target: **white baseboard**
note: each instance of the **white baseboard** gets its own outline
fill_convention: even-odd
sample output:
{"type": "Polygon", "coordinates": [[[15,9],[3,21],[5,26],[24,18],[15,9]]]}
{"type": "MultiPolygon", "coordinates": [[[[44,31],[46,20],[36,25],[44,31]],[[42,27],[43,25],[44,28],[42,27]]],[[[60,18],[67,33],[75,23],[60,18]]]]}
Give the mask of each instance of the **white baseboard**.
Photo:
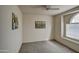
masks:
{"type": "Polygon", "coordinates": [[[40,40],[38,41],[33,41],[23,42],[24,43],[28,43],[35,42],[46,41],[50,41],[48,40],[40,40]]]}

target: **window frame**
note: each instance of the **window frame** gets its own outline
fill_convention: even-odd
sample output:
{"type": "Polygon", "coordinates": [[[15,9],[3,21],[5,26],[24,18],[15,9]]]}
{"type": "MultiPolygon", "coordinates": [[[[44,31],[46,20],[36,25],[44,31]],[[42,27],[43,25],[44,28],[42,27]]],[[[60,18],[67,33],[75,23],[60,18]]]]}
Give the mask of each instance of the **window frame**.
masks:
{"type": "MultiPolygon", "coordinates": [[[[79,40],[75,39],[76,38],[67,37],[65,34],[66,30],[65,32],[65,28],[64,25],[65,27],[64,20],[64,16],[71,14],[75,14],[75,15],[78,14],[79,14],[79,10],[77,10],[75,11],[66,13],[61,15],[61,38],[63,38],[77,43],[79,40]]],[[[69,23],[72,24],[79,24],[79,23],[69,23]]],[[[72,19],[74,15],[73,16],[71,17],[72,19]]]]}

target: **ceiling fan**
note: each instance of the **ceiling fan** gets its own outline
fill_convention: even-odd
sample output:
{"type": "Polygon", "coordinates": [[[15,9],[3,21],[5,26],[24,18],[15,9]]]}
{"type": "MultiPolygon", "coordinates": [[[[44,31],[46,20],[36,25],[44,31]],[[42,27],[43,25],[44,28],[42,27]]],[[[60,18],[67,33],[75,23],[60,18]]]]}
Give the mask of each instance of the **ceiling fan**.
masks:
{"type": "Polygon", "coordinates": [[[38,8],[42,8],[46,10],[59,10],[59,8],[57,7],[52,7],[52,5],[39,5],[35,7],[38,8]]]}
{"type": "Polygon", "coordinates": [[[52,7],[52,5],[43,5],[46,10],[58,10],[60,9],[56,7],[52,7]]]}

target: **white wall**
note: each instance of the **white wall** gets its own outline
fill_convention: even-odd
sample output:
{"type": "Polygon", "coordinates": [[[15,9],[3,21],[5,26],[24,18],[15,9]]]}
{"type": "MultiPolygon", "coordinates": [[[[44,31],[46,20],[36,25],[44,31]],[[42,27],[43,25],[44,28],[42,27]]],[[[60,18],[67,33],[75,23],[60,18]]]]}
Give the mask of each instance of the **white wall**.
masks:
{"type": "Polygon", "coordinates": [[[10,5],[12,6],[0,6],[0,52],[18,52],[21,46],[22,42],[22,14],[18,7],[19,6],[14,6],[10,5]],[[19,28],[15,30],[12,30],[12,12],[13,12],[17,15],[19,23],[19,28]]]}
{"type": "Polygon", "coordinates": [[[51,35],[51,30],[54,31],[52,30],[53,26],[53,20],[52,16],[42,15],[34,15],[28,14],[30,15],[24,14],[23,19],[23,43],[29,42],[42,41],[46,40],[53,39],[53,31],[51,35]],[[35,21],[46,21],[46,28],[44,29],[35,29],[35,21]]]}

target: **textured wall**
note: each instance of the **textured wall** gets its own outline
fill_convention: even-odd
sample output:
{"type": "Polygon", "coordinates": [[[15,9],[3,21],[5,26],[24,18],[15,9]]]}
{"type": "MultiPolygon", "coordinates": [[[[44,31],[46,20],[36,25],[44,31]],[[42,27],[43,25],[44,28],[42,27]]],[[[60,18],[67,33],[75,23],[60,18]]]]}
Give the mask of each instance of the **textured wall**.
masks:
{"type": "Polygon", "coordinates": [[[9,6],[5,5],[7,6],[0,6],[0,52],[18,52],[21,46],[22,42],[22,14],[19,8],[17,7],[19,6],[11,6],[13,5],[9,6]],[[12,30],[12,12],[16,14],[18,18],[19,24],[19,28],[15,30],[12,30]]]}

